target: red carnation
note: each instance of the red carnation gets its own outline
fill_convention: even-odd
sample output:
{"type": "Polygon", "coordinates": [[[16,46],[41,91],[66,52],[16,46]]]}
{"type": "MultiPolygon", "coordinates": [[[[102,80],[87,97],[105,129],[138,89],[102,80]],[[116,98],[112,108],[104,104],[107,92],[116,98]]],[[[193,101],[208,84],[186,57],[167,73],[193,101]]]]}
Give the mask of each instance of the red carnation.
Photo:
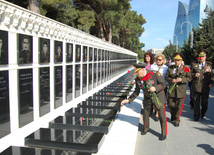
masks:
{"type": "Polygon", "coordinates": [[[130,73],[129,69],[128,72],[129,73],[130,73]]]}

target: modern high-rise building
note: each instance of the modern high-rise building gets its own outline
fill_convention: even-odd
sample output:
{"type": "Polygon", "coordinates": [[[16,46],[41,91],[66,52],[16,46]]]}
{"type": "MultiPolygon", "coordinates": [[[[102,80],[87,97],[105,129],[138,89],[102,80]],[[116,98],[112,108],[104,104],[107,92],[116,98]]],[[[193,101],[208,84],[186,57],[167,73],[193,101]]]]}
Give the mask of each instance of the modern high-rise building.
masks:
{"type": "Polygon", "coordinates": [[[206,15],[209,11],[211,8],[213,11],[214,5],[214,0],[190,0],[188,5],[184,3],[179,1],[177,18],[174,31],[173,44],[176,45],[177,40],[178,42],[179,47],[182,47],[184,43],[184,40],[188,41],[189,35],[191,33],[191,29],[199,26],[199,23],[202,23],[202,19],[206,18],[206,15]],[[180,35],[180,31],[182,28],[183,33],[181,34],[180,35]],[[177,37],[174,36],[176,35],[177,37]]]}
{"type": "Polygon", "coordinates": [[[175,27],[173,37],[173,44],[176,45],[177,45],[177,42],[179,47],[182,47],[183,43],[183,42],[186,38],[187,34],[187,28],[185,24],[183,28],[182,27],[183,32],[184,33],[180,34],[181,24],[186,21],[188,20],[188,5],[185,3],[179,1],[178,10],[178,11],[175,27]]]}

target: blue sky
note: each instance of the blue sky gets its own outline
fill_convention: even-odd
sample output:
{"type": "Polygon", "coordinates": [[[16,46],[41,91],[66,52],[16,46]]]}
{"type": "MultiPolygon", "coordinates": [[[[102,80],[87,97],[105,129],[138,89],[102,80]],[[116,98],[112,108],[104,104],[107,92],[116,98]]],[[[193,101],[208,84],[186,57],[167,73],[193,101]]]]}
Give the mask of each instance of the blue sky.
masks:
{"type": "MultiPolygon", "coordinates": [[[[143,50],[147,50],[152,48],[163,49],[168,45],[169,45],[169,40],[171,40],[172,42],[173,37],[175,24],[177,16],[178,6],[178,0],[132,0],[130,1],[132,9],[131,10],[137,11],[137,14],[142,14],[146,22],[143,26],[145,30],[141,36],[140,39],[141,42],[145,43],[145,48],[144,46],[143,50]]],[[[180,0],[180,1],[185,3],[189,6],[189,0],[180,0]]]]}

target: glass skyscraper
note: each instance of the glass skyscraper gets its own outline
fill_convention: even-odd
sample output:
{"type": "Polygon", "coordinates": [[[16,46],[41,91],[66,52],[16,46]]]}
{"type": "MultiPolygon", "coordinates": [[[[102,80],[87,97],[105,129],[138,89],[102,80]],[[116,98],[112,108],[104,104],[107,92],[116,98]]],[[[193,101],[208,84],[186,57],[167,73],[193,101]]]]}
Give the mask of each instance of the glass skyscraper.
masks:
{"type": "Polygon", "coordinates": [[[183,32],[182,34],[179,33],[181,29],[181,24],[186,21],[188,20],[188,5],[185,3],[179,1],[178,10],[177,18],[176,21],[175,28],[173,36],[173,44],[176,45],[178,41],[178,46],[181,47],[182,47],[183,43],[183,40],[186,39],[187,33],[187,29],[185,24],[182,28],[183,32]]]}
{"type": "Polygon", "coordinates": [[[208,8],[213,10],[214,6],[214,0],[190,0],[188,5],[184,3],[179,1],[177,18],[174,31],[173,44],[176,45],[176,40],[175,35],[177,35],[179,47],[182,47],[184,43],[184,40],[188,41],[189,35],[191,31],[191,28],[195,28],[199,26],[199,23],[202,23],[202,19],[206,18],[206,12],[204,12],[207,4],[208,8]],[[179,33],[181,29],[181,24],[183,33],[181,34],[179,33]],[[187,22],[184,21],[189,21],[187,22]]]}

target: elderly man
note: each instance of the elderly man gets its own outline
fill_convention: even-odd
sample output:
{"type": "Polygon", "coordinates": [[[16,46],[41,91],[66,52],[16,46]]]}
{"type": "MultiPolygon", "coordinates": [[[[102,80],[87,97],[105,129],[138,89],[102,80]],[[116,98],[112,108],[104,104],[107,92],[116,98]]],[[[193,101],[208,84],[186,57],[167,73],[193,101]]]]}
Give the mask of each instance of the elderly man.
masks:
{"type": "Polygon", "coordinates": [[[171,115],[171,120],[176,128],[177,126],[178,128],[180,121],[180,116],[182,112],[184,102],[186,94],[186,83],[188,83],[191,79],[191,75],[188,67],[183,65],[182,62],[184,58],[183,54],[179,53],[175,53],[173,56],[175,64],[176,65],[172,65],[169,67],[165,76],[165,80],[169,83],[168,95],[168,99],[167,104],[169,108],[171,115]],[[186,70],[184,69],[187,69],[187,72],[185,72],[186,70]]]}
{"type": "Polygon", "coordinates": [[[153,104],[154,104],[158,103],[154,101],[154,97],[152,100],[152,93],[155,94],[153,93],[157,94],[155,99],[159,101],[160,105],[156,105],[156,106],[158,110],[161,128],[161,135],[158,140],[164,140],[166,139],[167,131],[167,126],[166,128],[167,122],[165,114],[165,109],[164,105],[166,101],[164,90],[166,87],[166,83],[160,73],[156,71],[152,71],[148,73],[145,67],[147,65],[144,63],[141,64],[134,64],[134,70],[137,76],[135,80],[136,88],[135,86],[135,91],[131,94],[129,98],[122,101],[121,104],[122,106],[126,103],[130,103],[139,95],[140,91],[140,89],[143,89],[144,95],[143,105],[144,109],[143,118],[144,128],[142,132],[141,131],[141,135],[145,135],[149,130],[149,117],[153,104]],[[146,82],[145,77],[149,77],[146,82]]]}
{"type": "Polygon", "coordinates": [[[197,121],[198,121],[200,117],[203,119],[208,108],[208,101],[210,88],[214,87],[213,86],[213,80],[212,63],[205,60],[208,53],[208,51],[204,49],[201,49],[197,51],[199,56],[197,61],[193,61],[191,66],[192,80],[193,101],[194,107],[194,120],[197,121]],[[202,98],[201,103],[202,108],[201,111],[201,115],[200,112],[200,97],[202,98]]]}

